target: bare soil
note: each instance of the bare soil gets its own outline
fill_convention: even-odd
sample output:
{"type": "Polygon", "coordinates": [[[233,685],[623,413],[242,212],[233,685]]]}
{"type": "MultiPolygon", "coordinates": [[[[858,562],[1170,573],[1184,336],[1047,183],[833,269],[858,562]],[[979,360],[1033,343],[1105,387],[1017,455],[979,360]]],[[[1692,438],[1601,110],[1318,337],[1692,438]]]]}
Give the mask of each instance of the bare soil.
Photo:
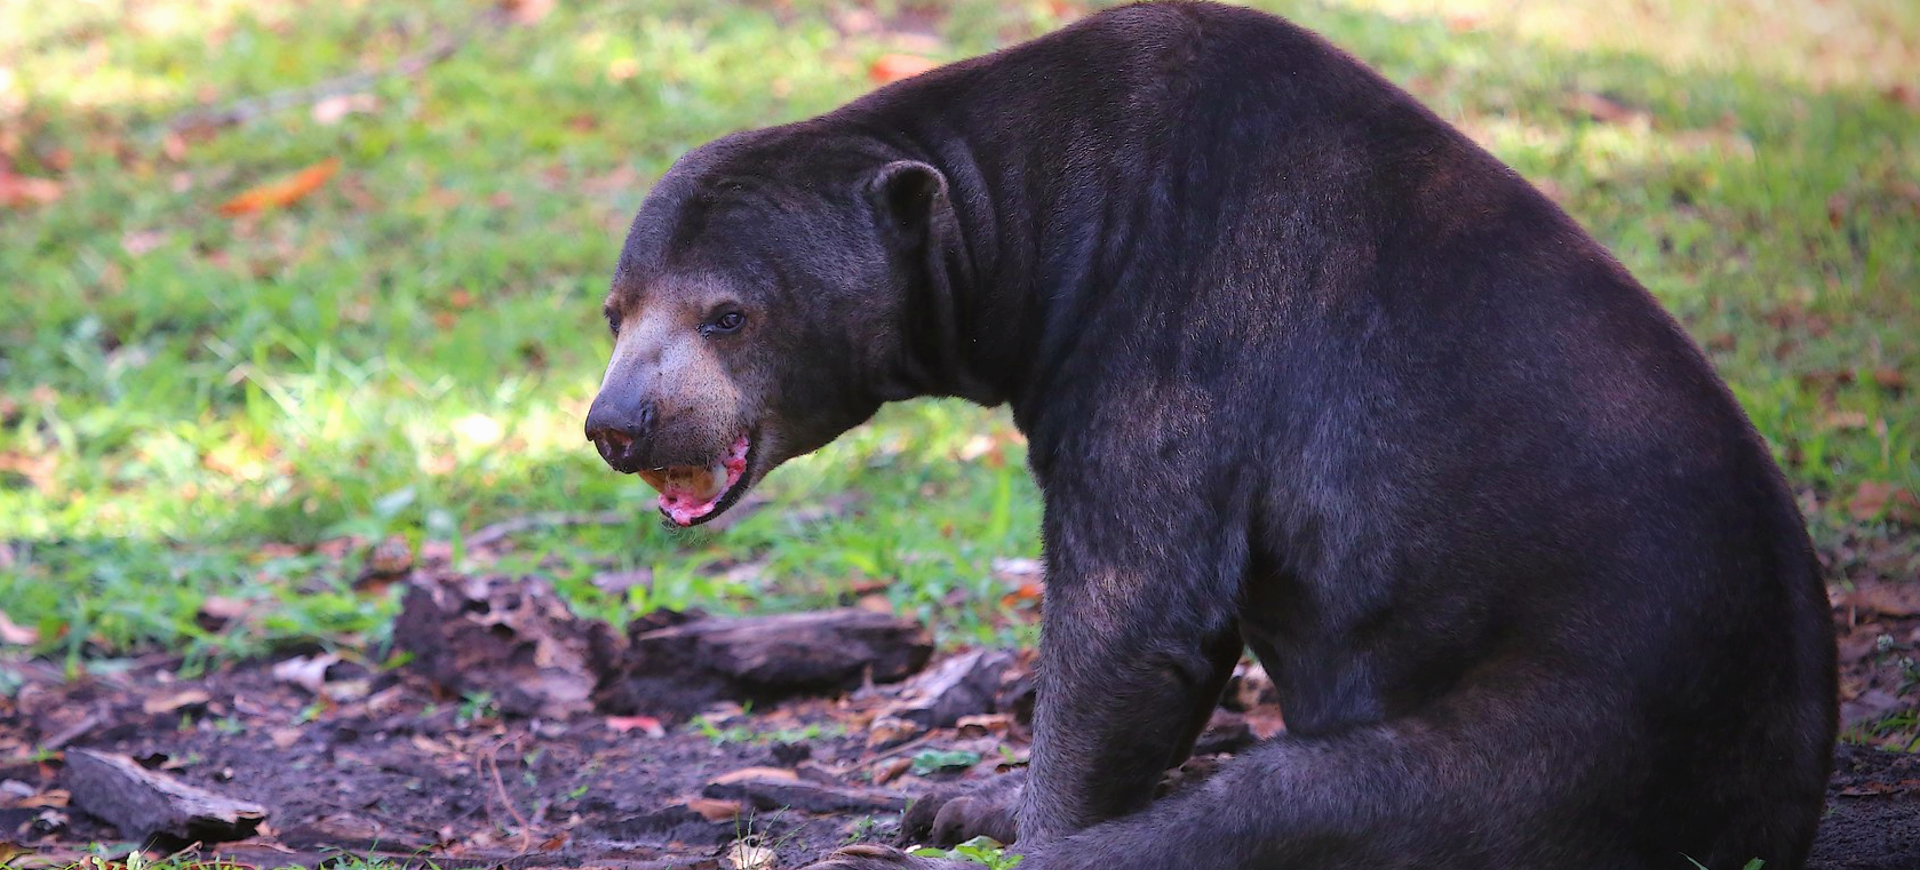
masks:
{"type": "MultiPolygon", "coordinates": [[[[116,671],[95,670],[75,680],[43,661],[0,660],[22,684],[11,698],[0,697],[0,864],[27,867],[71,865],[100,843],[116,844],[119,856],[143,846],[151,857],[191,847],[201,857],[252,866],[321,865],[370,856],[447,868],[490,867],[727,868],[742,843],[773,850],[779,867],[798,867],[856,838],[892,840],[904,804],[944,782],[988,777],[1024,762],[1028,737],[1015,689],[1030,679],[1031,657],[994,658],[1006,672],[996,711],[928,732],[877,719],[902,705],[902,685],[867,685],[829,697],[741,706],[723,703],[690,721],[658,721],[621,705],[514,713],[468,686],[464,698],[422,660],[395,667],[328,659],[234,664],[197,680],[177,679],[178,659],[157,655],[116,671]],[[268,819],[255,835],[237,842],[190,844],[181,839],[119,830],[89,812],[84,795],[69,788],[60,751],[71,747],[116,753],[220,795],[264,805],[268,819]]],[[[1810,866],[1822,870],[1920,870],[1920,756],[1861,745],[1838,746],[1826,817],[1810,866]]],[[[1920,622],[1897,606],[1863,607],[1864,597],[1835,595],[1843,649],[1843,692],[1856,710],[1878,692],[1910,706],[1909,668],[1920,622]]],[[[1203,743],[1209,754],[1185,771],[1190,778],[1281,726],[1279,709],[1238,684],[1203,743]]],[[[485,618],[504,620],[497,605],[485,618]]]]}

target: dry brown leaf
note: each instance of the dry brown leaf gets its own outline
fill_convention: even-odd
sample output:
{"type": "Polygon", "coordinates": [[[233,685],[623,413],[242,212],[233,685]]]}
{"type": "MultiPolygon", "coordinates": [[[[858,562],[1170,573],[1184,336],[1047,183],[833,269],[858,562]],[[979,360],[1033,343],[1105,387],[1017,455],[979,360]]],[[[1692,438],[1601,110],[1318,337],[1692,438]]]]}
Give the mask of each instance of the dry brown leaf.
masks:
{"type": "Polygon", "coordinates": [[[310,113],[313,120],[320,125],[335,125],[347,116],[353,114],[369,114],[378,110],[379,102],[374,95],[367,93],[355,93],[351,94],[338,94],[321,99],[313,105],[310,113]]]}
{"type": "Polygon", "coordinates": [[[770,870],[777,865],[777,855],[773,850],[741,839],[734,843],[727,853],[728,864],[736,870],[770,870]]]}
{"type": "Polygon", "coordinates": [[[297,685],[316,695],[320,694],[325,683],[325,674],[330,667],[340,661],[340,657],[332,652],[309,657],[303,656],[288,659],[274,665],[271,670],[273,676],[279,680],[297,685]]]}
{"type": "Polygon", "coordinates": [[[557,0],[501,0],[500,7],[514,23],[522,25],[531,25],[545,18],[556,7],[557,0]]]}
{"type": "Polygon", "coordinates": [[[1885,89],[1883,94],[1887,99],[1910,109],[1920,111],[1920,90],[1905,84],[1895,84],[1885,89]]]}
{"type": "Polygon", "coordinates": [[[711,784],[722,785],[745,781],[764,780],[797,781],[799,776],[792,769],[768,767],[749,767],[732,771],[709,780],[711,784]]]}
{"type": "Polygon", "coordinates": [[[869,68],[869,76],[876,84],[886,84],[919,75],[935,68],[939,65],[933,60],[921,56],[899,53],[888,53],[877,58],[869,68]]]}
{"type": "Polygon", "coordinates": [[[631,79],[638,75],[640,68],[639,62],[633,57],[622,57],[611,61],[606,70],[606,75],[609,81],[617,83],[631,79]]]}
{"type": "Polygon", "coordinates": [[[4,611],[0,611],[0,644],[26,646],[37,644],[40,639],[40,634],[36,629],[20,626],[12,622],[7,616],[4,611]]]}
{"type": "Polygon", "coordinates": [[[1871,521],[1882,517],[1905,524],[1920,525],[1920,499],[1911,492],[1883,482],[1866,481],[1861,483],[1848,504],[1849,514],[1857,521],[1871,521]]]}
{"type": "Polygon", "coordinates": [[[174,712],[189,707],[204,705],[210,701],[211,697],[207,692],[197,689],[188,689],[169,695],[148,698],[142,705],[143,711],[150,715],[156,715],[174,712]]]}
{"type": "Polygon", "coordinates": [[[1862,411],[1835,411],[1826,415],[1822,422],[1822,428],[1841,430],[1855,430],[1867,428],[1870,418],[1862,411]]]}
{"type": "Polygon", "coordinates": [[[1873,372],[1873,380],[1880,388],[1889,392],[1897,393],[1905,390],[1908,385],[1907,379],[1900,370],[1890,367],[1880,367],[1873,372]]]}
{"type": "Polygon", "coordinates": [[[610,716],[605,720],[608,729],[619,734],[637,730],[652,738],[665,738],[666,732],[661,722],[655,717],[635,715],[637,716],[610,716]]]}
{"type": "Polygon", "coordinates": [[[64,189],[58,182],[48,179],[17,175],[4,167],[0,167],[0,207],[21,208],[48,204],[60,200],[64,189]]]}
{"type": "Polygon", "coordinates": [[[739,816],[743,808],[738,801],[694,797],[687,800],[686,804],[687,808],[711,822],[724,822],[731,821],[739,816]]]}
{"type": "Polygon", "coordinates": [[[872,783],[877,786],[884,786],[906,773],[912,766],[912,757],[903,756],[884,761],[874,767],[872,774],[872,783]]]}
{"type": "Polygon", "coordinates": [[[63,789],[52,789],[19,800],[12,805],[17,808],[28,809],[59,809],[68,807],[71,801],[70,792],[63,789]]]}
{"type": "Polygon", "coordinates": [[[1044,588],[1041,584],[1034,582],[1025,582],[1013,591],[1008,593],[1001,598],[1000,606],[1005,609],[1014,609],[1025,604],[1036,603],[1042,601],[1044,594],[1044,588]]]}
{"type": "Polygon", "coordinates": [[[1852,209],[1851,201],[1844,193],[1837,192],[1829,196],[1826,204],[1828,221],[1831,228],[1840,230],[1846,216],[1852,209]]]}
{"type": "Polygon", "coordinates": [[[221,215],[232,217],[253,214],[269,209],[288,206],[313,193],[326,183],[340,168],[339,158],[329,158],[284,178],[257,186],[223,203],[218,210],[221,215]]]}
{"type": "Polygon", "coordinates": [[[1892,617],[1911,617],[1920,616],[1920,582],[1876,582],[1861,585],[1843,596],[1843,602],[1854,609],[1892,617]]]}

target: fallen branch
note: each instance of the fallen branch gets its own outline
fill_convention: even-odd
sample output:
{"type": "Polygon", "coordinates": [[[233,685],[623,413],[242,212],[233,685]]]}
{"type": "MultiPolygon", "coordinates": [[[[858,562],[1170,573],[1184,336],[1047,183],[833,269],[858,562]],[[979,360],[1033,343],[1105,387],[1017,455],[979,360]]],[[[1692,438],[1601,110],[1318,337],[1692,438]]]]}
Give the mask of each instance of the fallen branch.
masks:
{"type": "Polygon", "coordinates": [[[220,842],[251,837],[266,816],[266,809],[258,804],[232,799],[181,781],[164,773],[146,770],[128,756],[72,748],[65,753],[65,779],[75,806],[114,825],[123,836],[142,838],[163,835],[185,841],[220,842]]]}
{"type": "Polygon", "coordinates": [[[494,789],[506,810],[511,815],[519,830],[521,840],[519,849],[520,855],[531,853],[533,832],[525,817],[519,812],[505,786],[499,770],[497,756],[500,749],[511,744],[517,748],[518,737],[497,742],[487,748],[483,759],[485,766],[489,771],[494,789]]]}
{"type": "Polygon", "coordinates": [[[576,526],[601,525],[620,525],[632,521],[631,514],[615,511],[605,511],[594,513],[547,512],[512,518],[486,526],[466,538],[464,542],[465,547],[470,550],[488,547],[510,536],[539,529],[576,526]]]}
{"type": "Polygon", "coordinates": [[[482,14],[458,30],[443,36],[422,51],[402,57],[383,69],[340,76],[310,85],[237,100],[224,106],[189,110],[179,113],[167,122],[166,127],[172,131],[229,126],[245,123],[297,106],[314,104],[326,98],[363,90],[384,78],[417,74],[452,55],[482,28],[501,24],[506,19],[495,9],[482,14]]]}

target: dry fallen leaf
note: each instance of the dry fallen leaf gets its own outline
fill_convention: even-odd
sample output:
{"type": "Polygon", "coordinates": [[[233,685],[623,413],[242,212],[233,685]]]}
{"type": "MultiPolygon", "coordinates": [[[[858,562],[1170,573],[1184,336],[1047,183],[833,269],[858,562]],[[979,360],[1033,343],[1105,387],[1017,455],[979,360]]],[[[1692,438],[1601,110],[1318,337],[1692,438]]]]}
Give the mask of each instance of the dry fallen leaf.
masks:
{"type": "Polygon", "coordinates": [[[40,641],[39,632],[33,628],[23,627],[12,622],[3,611],[0,611],[0,644],[26,646],[36,644],[40,641]]]}
{"type": "Polygon", "coordinates": [[[776,865],[777,857],[773,850],[741,840],[736,842],[728,851],[727,858],[730,865],[737,870],[769,870],[776,865]]]}
{"type": "MultiPolygon", "coordinates": [[[[19,800],[12,805],[16,808],[25,809],[61,809],[69,806],[71,800],[70,791],[62,789],[52,789],[19,800]]],[[[5,863],[1,860],[0,865],[5,863]]]]}
{"type": "Polygon", "coordinates": [[[170,695],[151,697],[142,703],[142,710],[149,715],[156,715],[174,712],[185,708],[204,705],[210,701],[211,697],[207,692],[197,689],[188,689],[170,695]]]}
{"type": "Polygon", "coordinates": [[[1883,516],[1895,522],[1920,525],[1920,498],[1908,491],[1883,482],[1865,481],[1860,484],[1848,505],[1849,513],[1855,520],[1866,522],[1877,519],[1883,516]]]}
{"type": "Polygon", "coordinates": [[[1861,585],[1840,597],[1844,604],[1855,609],[1897,618],[1920,616],[1920,582],[1873,582],[1861,585]]]}
{"type": "Polygon", "coordinates": [[[63,191],[61,185],[54,180],[17,175],[0,166],[0,207],[21,208],[51,203],[61,198],[63,191]]]}
{"type": "Polygon", "coordinates": [[[711,784],[722,785],[745,781],[763,780],[798,781],[798,776],[792,769],[768,767],[749,767],[728,772],[710,780],[711,784]]]}
{"type": "Polygon", "coordinates": [[[325,682],[325,675],[328,668],[340,661],[339,655],[327,653],[308,657],[296,657],[281,662],[273,666],[272,673],[276,679],[297,685],[316,695],[320,694],[325,682]]]}
{"type": "Polygon", "coordinates": [[[521,25],[528,25],[536,23],[546,17],[556,5],[557,0],[501,0],[500,6],[514,23],[521,25]]]}
{"type": "Polygon", "coordinates": [[[353,114],[369,114],[375,112],[379,106],[377,98],[367,93],[355,93],[351,94],[338,94],[321,99],[313,105],[310,113],[313,120],[322,125],[335,125],[347,116],[353,114]]]}
{"type": "Polygon", "coordinates": [[[919,75],[935,68],[939,65],[933,60],[915,55],[895,53],[881,55],[869,68],[869,76],[876,84],[886,84],[919,75]]]}
{"type": "Polygon", "coordinates": [[[711,822],[725,822],[734,820],[742,813],[742,807],[738,801],[694,797],[687,800],[686,807],[711,822]]]}
{"type": "Polygon", "coordinates": [[[219,214],[230,217],[254,214],[268,209],[285,207],[311,194],[327,182],[340,168],[339,158],[330,158],[284,178],[257,186],[232,198],[219,206],[219,214]]]}
{"type": "Polygon", "coordinates": [[[661,722],[655,717],[635,715],[637,716],[609,716],[605,721],[609,730],[620,733],[638,730],[652,738],[665,738],[666,732],[661,722]]]}

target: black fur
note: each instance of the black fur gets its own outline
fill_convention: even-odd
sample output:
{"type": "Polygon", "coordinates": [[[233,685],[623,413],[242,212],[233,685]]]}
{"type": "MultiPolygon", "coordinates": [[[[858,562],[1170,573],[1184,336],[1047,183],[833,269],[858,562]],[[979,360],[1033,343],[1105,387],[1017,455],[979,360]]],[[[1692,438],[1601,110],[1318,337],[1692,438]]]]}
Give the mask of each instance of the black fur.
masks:
{"type": "MultiPolygon", "coordinates": [[[[784,435],[756,472],[830,439],[886,401],[934,393],[1011,406],[1045,495],[1046,596],[1032,772],[1016,815],[1027,870],[1078,868],[1678,868],[1801,867],[1820,814],[1836,721],[1832,628],[1802,519],[1766,448],[1694,345],[1623,268],[1545,197],[1397,88],[1313,35],[1264,13],[1171,1],[1109,11],[1036,41],[892,85],[818,119],[731,136],[688,155],[664,180],[639,214],[607,307],[617,316],[684,303],[690,282],[744,304],[761,332],[713,351],[742,397],[725,412],[784,435]],[[1278,686],[1288,729],[1185,796],[1149,805],[1156,779],[1185,756],[1243,646],[1257,653],[1278,686]]],[[[868,847],[833,859],[841,868],[930,864],[868,847]]],[[[657,372],[601,402],[637,407],[657,372]]]]}

